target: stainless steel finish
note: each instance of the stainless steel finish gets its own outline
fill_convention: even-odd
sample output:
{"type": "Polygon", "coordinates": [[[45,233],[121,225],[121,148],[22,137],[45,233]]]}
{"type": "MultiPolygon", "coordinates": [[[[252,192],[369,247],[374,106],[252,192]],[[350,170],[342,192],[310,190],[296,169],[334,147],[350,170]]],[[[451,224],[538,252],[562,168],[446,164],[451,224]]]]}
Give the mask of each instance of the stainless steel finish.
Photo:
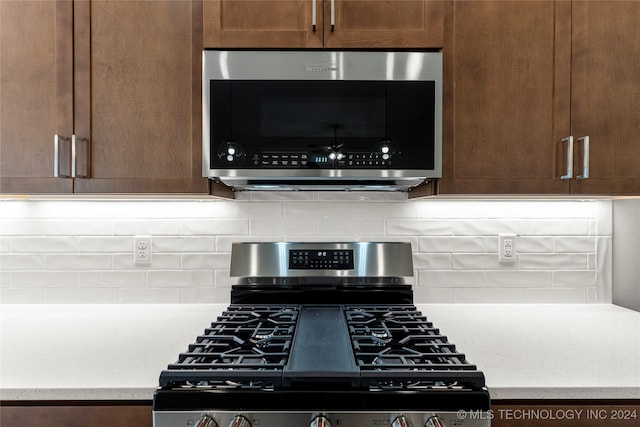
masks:
{"type": "Polygon", "coordinates": [[[589,136],[583,136],[585,137],[577,138],[577,142],[583,141],[583,173],[575,178],[579,179],[589,179],[589,152],[590,148],[589,143],[589,136]]]}
{"type": "Polygon", "coordinates": [[[70,138],[61,135],[55,134],[54,137],[54,177],[69,178],[71,175],[66,175],[61,173],[60,168],[60,143],[63,142],[70,144],[70,138]]]}
{"type": "Polygon", "coordinates": [[[442,172],[442,52],[382,52],[336,51],[212,51],[203,51],[203,177],[218,178],[221,182],[241,190],[366,190],[389,190],[404,191],[429,179],[441,178],[442,172]],[[209,81],[221,79],[249,80],[253,79],[270,80],[343,80],[412,81],[435,80],[434,154],[436,161],[433,170],[378,170],[322,169],[211,169],[210,122],[211,94],[209,81]],[[317,180],[323,181],[319,186],[317,180]]]}
{"type": "Polygon", "coordinates": [[[251,423],[250,422],[245,416],[239,415],[237,415],[233,417],[233,418],[229,423],[229,427],[251,427],[251,423]]]}
{"type": "Polygon", "coordinates": [[[89,172],[90,150],[89,142],[88,138],[78,137],[74,134],[72,137],[72,172],[71,174],[73,178],[89,178],[90,173],[89,172]],[[80,143],[85,144],[84,155],[85,153],[85,173],[83,174],[78,173],[78,151],[77,144],[80,143]]]}
{"type": "Polygon", "coordinates": [[[559,177],[562,179],[573,179],[573,136],[570,136],[562,139],[562,143],[567,142],[567,159],[566,174],[559,177]]]}
{"type": "MultiPolygon", "coordinates": [[[[442,426],[491,427],[492,412],[469,411],[447,412],[434,412],[426,410],[422,412],[365,412],[327,412],[322,414],[334,426],[357,427],[388,426],[396,419],[401,416],[416,427],[426,426],[429,418],[436,416],[443,422],[442,426]]],[[[222,426],[228,425],[239,413],[227,411],[207,411],[207,413],[195,411],[155,411],[153,415],[153,427],[172,427],[193,425],[194,421],[205,415],[211,416],[222,426]]],[[[254,426],[265,427],[302,426],[310,425],[311,421],[316,417],[318,413],[299,411],[273,411],[271,412],[254,412],[241,414],[254,426]]]]}
{"type": "Polygon", "coordinates": [[[405,416],[404,415],[400,415],[392,422],[391,427],[413,427],[413,425],[409,419],[405,416]]]}
{"type": "Polygon", "coordinates": [[[330,5],[331,3],[331,7],[330,11],[331,17],[330,16],[331,22],[330,20],[331,28],[331,32],[334,32],[335,26],[335,0],[331,0],[330,5]]]}
{"type": "Polygon", "coordinates": [[[71,171],[71,175],[74,179],[76,177],[77,167],[76,145],[76,136],[75,133],[72,137],[71,154],[72,158],[71,165],[72,170],[71,171]]]}
{"type": "Polygon", "coordinates": [[[312,0],[312,28],[313,32],[316,32],[317,16],[316,6],[317,4],[317,0],[312,0]]]}
{"type": "MultiPolygon", "coordinates": [[[[225,184],[233,187],[239,191],[326,191],[405,191],[424,182],[425,178],[420,176],[424,171],[405,170],[399,171],[346,170],[324,169],[322,170],[259,170],[243,171],[239,170],[236,172],[253,175],[236,177],[227,175],[219,180],[225,184]],[[284,174],[293,175],[285,179],[280,179],[284,174]],[[349,179],[358,179],[362,183],[354,183],[349,179]],[[327,178],[321,184],[316,181],[321,178],[327,178]],[[265,182],[256,181],[257,178],[265,178],[265,182]]],[[[212,170],[220,175],[235,171],[224,171],[212,170]]]]}
{"type": "Polygon", "coordinates": [[[310,424],[310,427],[333,427],[332,423],[331,422],[328,418],[323,415],[318,415],[320,416],[315,417],[310,424]]]}
{"type": "Polygon", "coordinates": [[[250,277],[255,278],[276,278],[317,276],[330,277],[374,278],[383,277],[403,278],[407,281],[413,277],[412,251],[410,243],[398,242],[364,242],[320,243],[260,242],[256,243],[233,243],[231,255],[230,274],[232,281],[250,277]],[[293,270],[289,269],[288,263],[290,250],[353,250],[354,270],[311,270],[293,270]]]}
{"type": "Polygon", "coordinates": [[[195,427],[218,427],[217,423],[216,422],[213,418],[208,415],[204,414],[195,424],[195,427]]]}
{"type": "Polygon", "coordinates": [[[425,424],[425,427],[444,427],[446,426],[445,421],[441,418],[437,416],[432,416],[434,417],[429,418],[425,424]]]}

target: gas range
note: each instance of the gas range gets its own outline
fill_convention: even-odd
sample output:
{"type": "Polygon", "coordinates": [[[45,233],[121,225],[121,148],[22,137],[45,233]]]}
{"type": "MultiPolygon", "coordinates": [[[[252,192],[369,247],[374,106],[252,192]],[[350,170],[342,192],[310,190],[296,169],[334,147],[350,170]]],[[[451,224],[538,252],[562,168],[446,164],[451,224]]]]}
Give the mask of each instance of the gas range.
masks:
{"type": "Polygon", "coordinates": [[[413,304],[410,280],[413,276],[410,244],[404,243],[242,243],[233,245],[231,267],[232,287],[231,304],[160,376],[160,386],[154,395],[154,427],[247,427],[296,426],[397,427],[490,426],[490,400],[483,375],[413,304]]]}

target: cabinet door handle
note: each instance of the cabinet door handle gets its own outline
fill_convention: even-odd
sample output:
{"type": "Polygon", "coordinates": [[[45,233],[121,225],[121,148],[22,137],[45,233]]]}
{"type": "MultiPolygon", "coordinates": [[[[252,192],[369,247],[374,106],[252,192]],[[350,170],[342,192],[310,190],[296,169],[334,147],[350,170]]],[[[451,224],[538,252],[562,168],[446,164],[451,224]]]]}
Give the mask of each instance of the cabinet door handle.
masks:
{"type": "Polygon", "coordinates": [[[334,32],[335,26],[335,0],[331,0],[331,6],[330,10],[331,18],[330,24],[331,22],[331,32],[334,32]]]}
{"type": "Polygon", "coordinates": [[[315,34],[316,30],[317,18],[316,12],[316,8],[317,0],[312,0],[312,30],[315,34]]]}
{"type": "Polygon", "coordinates": [[[572,179],[573,175],[573,136],[571,136],[562,139],[562,143],[567,142],[567,159],[566,174],[559,177],[562,179],[572,179]]]}
{"type": "Polygon", "coordinates": [[[90,178],[90,149],[89,140],[86,138],[78,137],[74,134],[72,137],[72,174],[71,174],[73,178],[90,178]],[[84,144],[83,151],[84,165],[85,165],[83,174],[78,173],[78,142],[82,143],[84,144]]]}
{"type": "Polygon", "coordinates": [[[60,144],[63,143],[71,144],[70,139],[67,137],[61,135],[55,134],[54,137],[54,177],[67,178],[71,175],[61,173],[60,168],[60,144]]]}
{"type": "Polygon", "coordinates": [[[585,137],[578,138],[576,142],[583,141],[583,173],[575,178],[580,179],[585,179],[589,178],[589,136],[583,136],[585,137]]]}

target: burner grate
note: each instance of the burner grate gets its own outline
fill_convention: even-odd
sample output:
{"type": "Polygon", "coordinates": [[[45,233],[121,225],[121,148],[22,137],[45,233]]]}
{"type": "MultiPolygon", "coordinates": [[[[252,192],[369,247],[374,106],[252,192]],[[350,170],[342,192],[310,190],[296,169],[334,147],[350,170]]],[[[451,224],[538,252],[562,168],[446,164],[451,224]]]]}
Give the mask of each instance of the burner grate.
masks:
{"type": "Polygon", "coordinates": [[[412,305],[282,305],[232,305],[207,328],[160,376],[161,386],[257,389],[270,390],[289,387],[295,383],[297,387],[345,387],[375,390],[471,389],[484,387],[484,376],[433,324],[412,305]],[[314,345],[315,341],[327,342],[327,345],[314,345]]]}
{"type": "Polygon", "coordinates": [[[484,386],[484,378],[474,365],[468,362],[465,355],[457,351],[455,345],[449,343],[447,338],[412,305],[349,305],[344,308],[356,361],[362,373],[363,380],[373,388],[387,389],[437,387],[461,387],[461,383],[476,386],[484,386]]]}
{"type": "Polygon", "coordinates": [[[194,385],[209,385],[217,383],[232,387],[236,386],[253,388],[257,384],[261,384],[263,388],[277,386],[280,382],[281,371],[287,363],[299,312],[299,306],[283,306],[273,305],[255,306],[231,305],[188,348],[188,352],[180,353],[177,361],[169,365],[167,371],[163,371],[160,378],[161,385],[178,382],[194,385]]]}

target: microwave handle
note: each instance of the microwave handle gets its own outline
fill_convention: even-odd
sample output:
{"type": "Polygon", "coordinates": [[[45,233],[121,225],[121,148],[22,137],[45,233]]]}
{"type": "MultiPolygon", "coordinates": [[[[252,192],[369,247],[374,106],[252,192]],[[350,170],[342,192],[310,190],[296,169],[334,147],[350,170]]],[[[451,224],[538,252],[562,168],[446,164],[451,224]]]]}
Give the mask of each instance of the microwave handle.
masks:
{"type": "Polygon", "coordinates": [[[562,143],[567,142],[567,159],[566,174],[561,176],[560,179],[572,179],[573,175],[573,136],[571,136],[562,139],[562,143]]]}
{"type": "Polygon", "coordinates": [[[316,12],[316,8],[317,0],[312,0],[312,30],[315,34],[316,30],[317,18],[316,12]]]}

